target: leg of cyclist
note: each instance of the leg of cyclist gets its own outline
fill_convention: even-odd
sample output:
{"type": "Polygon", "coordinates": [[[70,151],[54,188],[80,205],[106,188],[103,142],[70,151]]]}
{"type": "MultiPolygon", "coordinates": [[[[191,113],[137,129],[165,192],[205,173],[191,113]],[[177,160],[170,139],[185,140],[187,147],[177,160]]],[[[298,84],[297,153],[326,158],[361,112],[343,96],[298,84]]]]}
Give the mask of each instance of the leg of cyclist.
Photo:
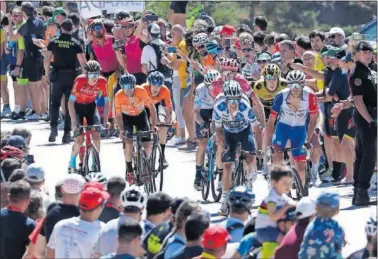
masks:
{"type": "MultiPolygon", "coordinates": [[[[246,160],[247,168],[245,177],[246,181],[246,185],[247,187],[252,189],[253,185],[257,178],[256,168],[255,157],[254,153],[256,152],[254,135],[253,134],[252,129],[253,128],[249,127],[248,128],[244,130],[241,134],[238,134],[239,139],[238,139],[241,143],[241,148],[246,154],[246,160]]],[[[261,142],[259,144],[261,148],[261,142]]],[[[258,134],[261,138],[261,133],[260,135],[258,134]]],[[[260,127],[257,125],[256,123],[257,127],[260,127]]]]}
{"type": "Polygon", "coordinates": [[[284,155],[283,151],[288,141],[291,127],[285,124],[281,123],[278,122],[275,129],[272,140],[272,144],[274,148],[274,154],[272,158],[274,164],[275,164],[279,165],[283,163],[284,155]]]}
{"type": "MultiPolygon", "coordinates": [[[[169,108],[165,106],[159,105],[157,108],[158,115],[158,119],[159,123],[163,123],[170,124],[172,121],[172,108],[169,108]]],[[[168,130],[167,126],[159,129],[159,137],[163,158],[163,169],[167,168],[169,164],[168,163],[165,157],[165,149],[167,141],[167,136],[168,130]]]]}
{"type": "MultiPolygon", "coordinates": [[[[94,103],[92,104],[91,105],[91,116],[87,116],[87,120],[88,126],[101,124],[101,120],[95,103],[94,103]]],[[[100,153],[100,147],[101,135],[100,133],[101,129],[92,129],[91,134],[93,142],[96,148],[98,153],[100,153]]],[[[105,116],[106,118],[108,117],[106,116],[105,116]]]]}
{"type": "Polygon", "coordinates": [[[307,130],[306,127],[295,127],[292,131],[292,133],[290,137],[291,147],[296,148],[291,151],[294,160],[295,166],[302,182],[302,186],[305,186],[306,179],[305,175],[306,163],[306,157],[307,153],[304,147],[303,146],[305,142],[307,134],[307,130]]]}
{"type": "MultiPolygon", "coordinates": [[[[84,117],[86,116],[86,105],[76,103],[74,100],[70,99],[68,102],[68,110],[71,117],[71,122],[72,130],[74,133],[78,131],[80,126],[81,125],[82,125],[84,121],[84,117]]],[[[81,136],[77,136],[73,145],[70,159],[69,164],[69,171],[76,168],[76,160],[78,153],[79,155],[80,147],[83,145],[84,141],[84,136],[80,135],[81,136]]]]}
{"type": "Polygon", "coordinates": [[[207,146],[208,140],[208,138],[200,138],[199,140],[199,144],[198,149],[196,153],[196,171],[194,183],[194,187],[197,191],[201,191],[203,187],[202,184],[201,177],[202,179],[202,173],[204,166],[205,154],[207,146]]]}
{"type": "Polygon", "coordinates": [[[313,185],[318,185],[321,183],[319,175],[319,167],[320,159],[322,152],[321,146],[319,142],[319,138],[318,134],[314,133],[311,139],[310,143],[312,144],[311,161],[312,162],[311,173],[312,177],[309,178],[311,179],[313,185]]]}
{"type": "Polygon", "coordinates": [[[77,136],[72,147],[71,158],[70,156],[69,167],[70,172],[71,170],[76,168],[76,160],[78,153],[79,155],[80,148],[84,143],[84,135],[79,135],[81,136],[77,136]]]}

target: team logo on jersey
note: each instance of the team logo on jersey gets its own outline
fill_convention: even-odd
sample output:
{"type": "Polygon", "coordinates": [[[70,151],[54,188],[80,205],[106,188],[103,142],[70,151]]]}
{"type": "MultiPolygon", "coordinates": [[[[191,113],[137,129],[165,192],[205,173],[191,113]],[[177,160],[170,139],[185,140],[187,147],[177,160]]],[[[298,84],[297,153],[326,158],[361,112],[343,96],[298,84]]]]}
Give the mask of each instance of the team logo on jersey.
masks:
{"type": "Polygon", "coordinates": [[[361,86],[362,82],[363,81],[359,78],[357,78],[354,80],[354,84],[357,86],[361,86]]]}

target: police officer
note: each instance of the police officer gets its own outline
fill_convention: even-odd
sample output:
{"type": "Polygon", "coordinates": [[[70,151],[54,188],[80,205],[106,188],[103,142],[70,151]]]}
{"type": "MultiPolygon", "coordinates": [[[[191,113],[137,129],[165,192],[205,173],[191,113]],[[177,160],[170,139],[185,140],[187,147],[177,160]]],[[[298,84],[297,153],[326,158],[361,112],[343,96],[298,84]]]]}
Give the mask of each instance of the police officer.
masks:
{"type": "Polygon", "coordinates": [[[377,134],[377,72],[370,70],[368,66],[372,59],[372,54],[373,48],[367,41],[362,41],[358,43],[356,50],[357,54],[357,58],[355,70],[351,73],[349,81],[356,109],[353,116],[357,131],[356,146],[356,157],[354,173],[354,196],[352,201],[352,205],[363,206],[369,205],[369,199],[368,190],[376,162],[377,134]]]}
{"type": "Polygon", "coordinates": [[[70,115],[69,117],[67,104],[78,70],[77,59],[82,67],[83,67],[86,62],[82,47],[78,41],[71,36],[73,29],[73,22],[69,19],[65,19],[61,25],[61,35],[51,40],[47,48],[47,54],[45,55],[44,66],[47,74],[49,74],[51,65],[52,69],[50,75],[50,83],[52,84],[51,103],[51,122],[50,120],[51,132],[49,138],[49,142],[55,142],[58,131],[57,127],[61,100],[62,96],[65,95],[66,116],[65,114],[64,134],[62,140],[63,143],[68,143],[72,140],[70,136],[71,124],[70,115]],[[51,63],[51,58],[53,55],[53,60],[51,63]]]}

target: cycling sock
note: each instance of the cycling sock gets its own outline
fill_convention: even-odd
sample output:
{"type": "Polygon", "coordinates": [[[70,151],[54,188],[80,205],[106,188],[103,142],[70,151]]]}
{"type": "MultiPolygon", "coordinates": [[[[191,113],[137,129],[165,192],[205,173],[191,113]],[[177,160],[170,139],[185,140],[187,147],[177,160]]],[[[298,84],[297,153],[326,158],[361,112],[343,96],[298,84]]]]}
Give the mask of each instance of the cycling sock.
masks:
{"type": "Polygon", "coordinates": [[[162,152],[163,157],[165,157],[165,144],[160,144],[162,152]]]}
{"type": "Polygon", "coordinates": [[[72,168],[76,168],[76,156],[72,155],[71,156],[69,163],[69,167],[72,168]]]}
{"type": "Polygon", "coordinates": [[[195,178],[198,179],[200,179],[202,175],[203,166],[200,166],[196,165],[196,174],[195,178]]]}
{"type": "Polygon", "coordinates": [[[223,180],[222,179],[223,171],[223,167],[222,169],[218,168],[217,167],[217,171],[219,175],[219,181],[223,180]]]}
{"type": "Polygon", "coordinates": [[[228,191],[223,191],[222,194],[222,202],[225,201],[229,200],[228,199],[228,191]]]}
{"type": "Polygon", "coordinates": [[[128,172],[129,170],[129,172],[132,171],[133,171],[132,164],[132,162],[126,162],[126,167],[128,172]]]}
{"type": "Polygon", "coordinates": [[[319,163],[312,163],[312,172],[317,174],[318,173],[319,163]]]}

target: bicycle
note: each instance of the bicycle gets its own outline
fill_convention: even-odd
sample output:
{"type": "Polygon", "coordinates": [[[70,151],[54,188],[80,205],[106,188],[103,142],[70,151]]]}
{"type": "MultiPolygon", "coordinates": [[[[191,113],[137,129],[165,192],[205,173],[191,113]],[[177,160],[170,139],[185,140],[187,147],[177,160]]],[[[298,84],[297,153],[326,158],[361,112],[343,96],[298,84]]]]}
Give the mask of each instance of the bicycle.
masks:
{"type": "Polygon", "coordinates": [[[84,135],[85,140],[84,141],[84,145],[80,147],[79,154],[79,170],[80,174],[84,177],[91,172],[101,172],[101,168],[99,154],[97,149],[92,141],[91,134],[91,130],[94,129],[98,130],[99,126],[100,127],[104,125],[99,124],[95,125],[87,126],[89,125],[80,126],[78,131],[75,132],[75,137],[79,136],[84,135]],[[91,170],[89,166],[91,161],[91,170]]]}

